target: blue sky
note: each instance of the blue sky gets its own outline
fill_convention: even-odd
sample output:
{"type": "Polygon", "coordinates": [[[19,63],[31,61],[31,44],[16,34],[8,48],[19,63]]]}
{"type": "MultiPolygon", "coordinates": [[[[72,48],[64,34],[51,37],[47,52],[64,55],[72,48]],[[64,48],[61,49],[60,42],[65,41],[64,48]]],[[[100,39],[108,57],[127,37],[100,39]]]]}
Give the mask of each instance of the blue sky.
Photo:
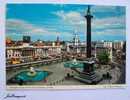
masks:
{"type": "MultiPolygon", "coordinates": [[[[78,34],[81,41],[85,41],[86,35],[86,21],[84,17],[85,14],[87,10],[87,5],[57,4],[7,4],[6,9],[6,36],[11,38],[14,40],[22,40],[22,36],[25,35],[30,35],[32,40],[35,41],[39,39],[42,40],[56,40],[56,37],[59,36],[60,40],[71,41],[74,34],[78,34]]],[[[99,6],[91,5],[91,12],[94,17],[93,16],[92,23],[92,39],[93,41],[102,40],[106,40],[110,41],[117,40],[126,40],[126,34],[125,11],[125,7],[121,6],[99,6]]]]}

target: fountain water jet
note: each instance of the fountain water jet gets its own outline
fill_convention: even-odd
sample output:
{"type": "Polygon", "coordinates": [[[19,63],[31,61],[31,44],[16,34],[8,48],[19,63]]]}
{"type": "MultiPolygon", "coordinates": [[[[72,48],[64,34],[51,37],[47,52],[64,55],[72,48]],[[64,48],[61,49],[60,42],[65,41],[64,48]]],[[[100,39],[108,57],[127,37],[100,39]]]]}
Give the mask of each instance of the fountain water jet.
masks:
{"type": "Polygon", "coordinates": [[[30,69],[28,73],[26,74],[29,76],[35,76],[37,73],[33,67],[30,67],[30,69]]]}

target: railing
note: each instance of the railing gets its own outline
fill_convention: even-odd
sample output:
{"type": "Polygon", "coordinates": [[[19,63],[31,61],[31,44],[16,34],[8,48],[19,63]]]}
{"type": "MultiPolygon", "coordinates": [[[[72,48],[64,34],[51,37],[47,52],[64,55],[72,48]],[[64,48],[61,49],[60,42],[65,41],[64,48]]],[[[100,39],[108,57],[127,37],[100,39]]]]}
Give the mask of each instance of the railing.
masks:
{"type": "Polygon", "coordinates": [[[10,65],[5,66],[8,68],[13,67],[17,67],[22,66],[35,64],[46,63],[50,63],[59,61],[63,60],[60,58],[54,58],[56,59],[43,60],[30,62],[18,64],[10,65]]]}

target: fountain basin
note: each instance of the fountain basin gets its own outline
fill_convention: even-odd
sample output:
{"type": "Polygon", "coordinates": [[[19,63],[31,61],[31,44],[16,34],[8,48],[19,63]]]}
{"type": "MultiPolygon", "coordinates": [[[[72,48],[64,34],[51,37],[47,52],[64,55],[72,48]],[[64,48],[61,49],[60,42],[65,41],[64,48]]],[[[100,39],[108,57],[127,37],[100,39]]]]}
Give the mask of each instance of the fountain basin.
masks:
{"type": "Polygon", "coordinates": [[[64,62],[64,67],[69,68],[83,68],[84,67],[83,63],[79,62],[74,62],[70,61],[65,63],[64,62]]]}
{"type": "Polygon", "coordinates": [[[36,71],[36,72],[32,74],[28,74],[31,72],[29,71],[23,71],[19,73],[15,76],[15,78],[18,82],[19,81],[21,80],[25,82],[34,81],[41,81],[45,79],[49,74],[47,71],[36,71]]]}

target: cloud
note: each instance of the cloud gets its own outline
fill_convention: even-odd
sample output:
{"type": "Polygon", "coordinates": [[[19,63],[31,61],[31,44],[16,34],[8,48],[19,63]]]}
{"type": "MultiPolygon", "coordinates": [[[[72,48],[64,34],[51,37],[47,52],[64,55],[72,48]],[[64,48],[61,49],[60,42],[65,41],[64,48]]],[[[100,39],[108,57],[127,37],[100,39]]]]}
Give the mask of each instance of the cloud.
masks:
{"type": "MultiPolygon", "coordinates": [[[[126,26],[126,20],[125,15],[121,15],[123,16],[113,16],[101,18],[100,19],[95,17],[92,20],[92,31],[98,32],[96,34],[100,33],[100,34],[102,33],[107,34],[105,33],[110,34],[125,34],[126,32],[124,31],[126,27],[125,24],[126,26]]],[[[63,22],[61,23],[66,23],[72,26],[69,27],[72,29],[74,29],[74,26],[76,30],[81,33],[85,33],[86,31],[86,21],[84,17],[85,16],[82,16],[80,12],[73,11],[67,12],[61,11],[59,11],[55,13],[58,17],[60,17],[63,22]]],[[[118,8],[115,7],[111,7],[113,8],[107,7],[105,7],[105,12],[108,8],[110,11],[118,8]]],[[[100,7],[97,9],[101,9],[104,7],[100,7]]],[[[103,13],[103,10],[102,11],[103,13]]]]}
{"type": "Polygon", "coordinates": [[[94,19],[92,25],[92,26],[94,29],[95,30],[101,29],[103,30],[110,29],[112,30],[117,29],[121,29],[119,30],[124,29],[126,28],[125,24],[126,26],[126,21],[125,16],[120,16],[118,17],[111,17],[99,19],[94,19]]]}
{"type": "Polygon", "coordinates": [[[108,36],[108,35],[113,36],[117,35],[116,36],[120,35],[124,36],[123,35],[125,36],[125,34],[121,34],[126,32],[126,30],[124,29],[106,29],[102,31],[97,31],[93,32],[93,34],[102,35],[108,36]]]}
{"type": "Polygon", "coordinates": [[[6,22],[6,32],[8,33],[12,32],[10,33],[15,33],[16,32],[18,34],[34,34],[38,35],[51,34],[59,34],[57,32],[53,32],[49,31],[46,29],[42,27],[42,28],[38,26],[32,24],[26,21],[17,19],[7,19],[6,22]]]}
{"type": "Polygon", "coordinates": [[[63,20],[67,22],[69,24],[77,24],[75,25],[79,24],[82,24],[84,19],[84,17],[78,12],[74,11],[66,12],[62,10],[55,13],[55,14],[63,20]]]}
{"type": "MultiPolygon", "coordinates": [[[[49,38],[59,36],[63,38],[64,39],[70,39],[76,30],[80,35],[81,36],[85,35],[86,31],[86,21],[83,15],[82,16],[82,12],[75,10],[57,10],[59,11],[54,11],[50,13],[56,15],[50,22],[48,20],[44,22],[46,23],[39,23],[43,25],[36,26],[38,25],[38,23],[34,24],[28,22],[24,20],[18,19],[7,19],[6,22],[6,31],[9,35],[9,33],[22,34],[26,34],[35,36],[38,35],[42,37],[46,37],[46,34],[49,38]]],[[[126,32],[125,33],[126,25],[126,21],[125,14],[124,16],[122,9],[118,10],[116,9],[120,7],[100,6],[101,7],[96,6],[92,6],[92,13],[94,16],[94,18],[92,20],[92,33],[94,34],[93,36],[101,35],[108,36],[124,36],[126,32]],[[115,14],[118,13],[117,11],[119,11],[120,14],[121,12],[121,15],[117,16],[119,14],[115,14]],[[111,15],[111,13],[116,13],[114,14],[116,15],[111,15]],[[110,15],[106,17],[105,14],[110,15]],[[103,13],[102,14],[102,15],[99,14],[103,13]],[[98,17],[101,16],[101,18],[98,17]],[[107,13],[108,12],[110,13],[107,13]]]]}
{"type": "Polygon", "coordinates": [[[54,14],[58,16],[60,19],[60,20],[64,27],[66,27],[70,29],[72,30],[70,31],[84,32],[85,30],[85,26],[86,22],[84,16],[82,16],[79,12],[73,11],[66,12],[62,10],[55,12],[54,14]]]}
{"type": "MultiPolygon", "coordinates": [[[[11,31],[18,32],[20,34],[29,33],[33,33],[37,31],[35,31],[37,28],[35,26],[25,21],[16,19],[7,19],[6,24],[6,28],[7,32],[11,31]]],[[[41,31],[44,32],[43,28],[41,31]]]]}
{"type": "Polygon", "coordinates": [[[110,30],[112,29],[107,29],[103,31],[100,31],[92,32],[92,40],[109,40],[107,41],[116,40],[120,40],[123,41],[121,40],[126,40],[126,35],[121,33],[125,33],[125,29],[116,29],[110,30]]]}
{"type": "Polygon", "coordinates": [[[15,37],[19,39],[24,35],[29,35],[33,37],[34,39],[35,37],[35,40],[40,38],[44,40],[44,39],[47,40],[51,40],[49,39],[55,40],[57,36],[61,36],[59,37],[63,40],[71,39],[72,35],[70,32],[63,32],[53,31],[53,29],[51,30],[52,29],[47,29],[42,26],[43,27],[37,26],[35,25],[23,20],[15,19],[7,19],[6,22],[6,35],[8,35],[14,38],[15,37]]]}

